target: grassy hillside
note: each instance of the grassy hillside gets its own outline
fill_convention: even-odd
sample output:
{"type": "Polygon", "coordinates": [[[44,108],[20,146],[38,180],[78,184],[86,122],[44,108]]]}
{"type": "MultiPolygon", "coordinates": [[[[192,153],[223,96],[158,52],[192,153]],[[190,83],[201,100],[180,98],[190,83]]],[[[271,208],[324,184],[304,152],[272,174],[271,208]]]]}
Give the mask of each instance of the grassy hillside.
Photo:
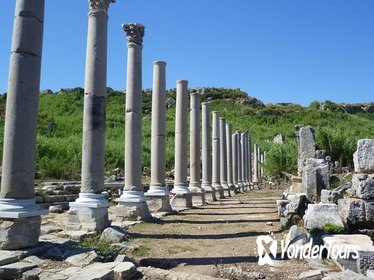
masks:
{"type": "MultiPolygon", "coordinates": [[[[251,130],[253,142],[259,143],[262,148],[268,151],[269,163],[267,167],[269,174],[277,175],[281,169],[290,172],[294,172],[296,168],[296,142],[294,138],[294,125],[298,124],[311,125],[316,129],[317,144],[320,149],[326,149],[332,155],[334,160],[339,160],[346,164],[351,164],[353,152],[356,148],[356,141],[361,138],[374,138],[374,113],[359,113],[352,115],[340,110],[321,110],[313,103],[308,109],[297,105],[269,105],[265,106],[258,100],[249,98],[238,89],[233,90],[212,88],[205,91],[204,99],[212,100],[212,110],[217,110],[232,124],[234,130],[251,130]],[[277,133],[283,134],[286,139],[286,145],[275,145],[270,142],[277,133]]],[[[38,177],[62,179],[79,179],[81,159],[82,115],[83,107],[83,91],[80,87],[66,92],[52,93],[44,93],[40,94],[37,148],[37,167],[38,177]]],[[[124,93],[110,90],[107,101],[106,166],[107,173],[116,168],[124,169],[124,93]]],[[[150,166],[151,106],[151,94],[146,90],[143,94],[143,149],[142,158],[143,166],[150,166]]],[[[175,90],[169,90],[167,96],[168,101],[167,118],[167,166],[169,170],[173,168],[174,148],[174,110],[175,90]]],[[[6,95],[0,98],[0,114],[1,118],[0,137],[0,152],[2,153],[3,130],[6,95]]]]}

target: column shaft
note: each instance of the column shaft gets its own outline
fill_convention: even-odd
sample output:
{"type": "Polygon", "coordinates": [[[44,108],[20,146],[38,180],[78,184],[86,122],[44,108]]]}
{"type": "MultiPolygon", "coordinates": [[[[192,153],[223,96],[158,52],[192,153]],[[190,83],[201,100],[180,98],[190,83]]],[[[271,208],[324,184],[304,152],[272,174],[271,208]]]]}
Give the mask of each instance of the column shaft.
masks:
{"type": "Polygon", "coordinates": [[[232,146],[232,133],[231,126],[230,124],[226,124],[226,141],[227,161],[227,182],[230,190],[233,190],[234,185],[233,176],[233,169],[232,146]]]}
{"type": "Polygon", "coordinates": [[[190,185],[190,191],[201,191],[200,182],[200,95],[196,92],[192,92],[190,100],[190,182],[189,187],[190,185]]]}
{"type": "Polygon", "coordinates": [[[231,137],[232,137],[232,165],[233,173],[232,171],[233,176],[233,180],[235,188],[234,187],[234,191],[236,194],[238,187],[238,140],[237,133],[233,133],[231,137]]]}
{"type": "Polygon", "coordinates": [[[220,178],[220,126],[219,113],[215,111],[211,114],[213,114],[212,136],[212,161],[213,165],[212,170],[212,184],[213,186],[219,193],[220,198],[224,197],[223,193],[223,189],[221,185],[220,178]]]}
{"type": "Polygon", "coordinates": [[[241,136],[241,132],[239,131],[237,131],[238,143],[238,166],[237,164],[238,170],[238,180],[239,190],[242,191],[243,185],[243,179],[242,174],[243,176],[242,169],[242,153],[241,136]]]}

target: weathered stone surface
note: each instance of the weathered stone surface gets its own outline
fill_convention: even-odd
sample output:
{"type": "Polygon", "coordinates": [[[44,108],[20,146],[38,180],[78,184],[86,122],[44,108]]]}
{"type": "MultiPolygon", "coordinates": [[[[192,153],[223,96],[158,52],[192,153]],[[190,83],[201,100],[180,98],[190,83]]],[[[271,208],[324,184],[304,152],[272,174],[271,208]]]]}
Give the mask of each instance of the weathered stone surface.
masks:
{"type": "Polygon", "coordinates": [[[107,241],[111,243],[118,243],[123,241],[128,237],[127,233],[122,230],[121,228],[112,226],[105,229],[102,233],[100,239],[107,241]]]}
{"type": "Polygon", "coordinates": [[[325,190],[321,190],[321,203],[329,204],[334,203],[334,204],[338,204],[338,200],[343,198],[344,196],[341,194],[337,192],[333,191],[325,190]]]}
{"type": "Polygon", "coordinates": [[[374,139],[359,139],[357,145],[357,149],[353,156],[354,165],[356,174],[357,173],[374,173],[374,139]]]}
{"type": "Polygon", "coordinates": [[[374,268],[374,251],[359,251],[359,257],[357,260],[357,272],[365,275],[367,270],[373,270],[374,268]]]}
{"type": "Polygon", "coordinates": [[[374,279],[374,270],[367,270],[366,275],[368,279],[374,279]]]}
{"type": "Polygon", "coordinates": [[[113,269],[119,264],[117,263],[111,262],[109,263],[94,263],[82,269],[78,272],[67,279],[69,280],[113,280],[115,275],[113,269]]]}
{"type": "Polygon", "coordinates": [[[202,275],[197,273],[191,272],[186,273],[160,269],[159,268],[149,267],[139,267],[137,271],[141,272],[145,279],[154,280],[192,280],[190,279],[197,280],[214,280],[223,279],[221,278],[217,278],[206,275],[202,275]]]}
{"type": "Polygon", "coordinates": [[[41,216],[37,217],[24,218],[12,219],[0,219],[0,249],[10,250],[23,248],[35,246],[38,244],[40,234],[41,216]]]}
{"type": "Polygon", "coordinates": [[[306,208],[307,210],[307,204],[308,206],[309,202],[305,194],[301,193],[302,194],[297,194],[297,195],[289,199],[289,203],[285,206],[286,210],[284,213],[284,215],[293,214],[298,214],[302,217],[305,213],[306,208]]]}
{"type": "Polygon", "coordinates": [[[366,199],[364,200],[374,199],[374,174],[370,175],[366,174],[354,174],[352,178],[352,184],[353,190],[352,194],[354,194],[356,198],[366,199]]]}
{"type": "Polygon", "coordinates": [[[131,262],[122,262],[115,266],[114,269],[113,268],[115,280],[129,280],[133,279],[137,272],[135,265],[131,262]]]}
{"type": "Polygon", "coordinates": [[[315,159],[308,159],[305,161],[305,165],[303,169],[303,187],[307,197],[311,201],[318,201],[320,197],[322,189],[326,189],[329,187],[330,173],[329,167],[327,163],[323,160],[315,159]]]}
{"type": "Polygon", "coordinates": [[[4,250],[0,250],[0,266],[5,265],[11,263],[17,262],[24,254],[24,252],[22,251],[16,251],[4,250]]]}
{"type": "Polygon", "coordinates": [[[279,218],[280,217],[284,217],[284,213],[286,210],[286,206],[289,202],[289,200],[278,200],[276,201],[278,213],[279,218]]]}
{"type": "Polygon", "coordinates": [[[288,214],[288,215],[284,217],[280,217],[280,223],[283,229],[284,228],[289,228],[294,225],[298,223],[301,219],[299,215],[297,214],[288,214]]]}
{"type": "Polygon", "coordinates": [[[309,126],[305,127],[301,126],[302,127],[298,126],[296,132],[298,140],[298,175],[301,176],[303,171],[304,163],[305,160],[309,158],[314,158],[315,154],[315,141],[314,132],[313,128],[309,126]]]}
{"type": "Polygon", "coordinates": [[[50,206],[49,209],[49,213],[62,213],[63,211],[62,206],[60,205],[53,205],[55,206],[50,206]]]}
{"type": "Polygon", "coordinates": [[[67,262],[75,266],[84,267],[92,263],[97,259],[98,255],[93,251],[89,251],[89,252],[80,253],[80,254],[73,255],[67,258],[66,261],[67,262]]]}
{"type": "Polygon", "coordinates": [[[338,211],[340,216],[345,224],[350,228],[374,228],[374,200],[366,201],[362,199],[348,198],[338,200],[338,211]]]}
{"type": "Polygon", "coordinates": [[[37,265],[26,262],[15,262],[17,263],[7,264],[9,265],[0,266],[0,279],[16,279],[22,277],[22,274],[26,271],[30,270],[37,267],[37,265]]]}
{"type": "Polygon", "coordinates": [[[39,275],[42,271],[42,269],[40,268],[33,268],[35,269],[29,270],[27,271],[22,274],[22,280],[40,280],[39,275]]]}
{"type": "Polygon", "coordinates": [[[285,244],[291,245],[292,244],[303,245],[307,243],[308,241],[306,234],[305,234],[299,229],[297,225],[292,225],[288,233],[285,238],[285,244]]]}
{"type": "Polygon", "coordinates": [[[24,262],[28,262],[32,264],[39,265],[37,266],[41,265],[47,261],[44,259],[42,259],[36,256],[29,256],[21,260],[24,262]]]}
{"type": "Polygon", "coordinates": [[[301,280],[321,280],[323,276],[323,272],[320,270],[311,270],[309,271],[303,272],[299,275],[298,279],[301,280]]]}
{"type": "Polygon", "coordinates": [[[304,226],[308,229],[323,229],[323,226],[327,223],[331,223],[339,226],[344,227],[343,223],[341,219],[338,214],[338,210],[337,205],[333,204],[309,204],[305,214],[303,218],[304,220],[304,226]]]}

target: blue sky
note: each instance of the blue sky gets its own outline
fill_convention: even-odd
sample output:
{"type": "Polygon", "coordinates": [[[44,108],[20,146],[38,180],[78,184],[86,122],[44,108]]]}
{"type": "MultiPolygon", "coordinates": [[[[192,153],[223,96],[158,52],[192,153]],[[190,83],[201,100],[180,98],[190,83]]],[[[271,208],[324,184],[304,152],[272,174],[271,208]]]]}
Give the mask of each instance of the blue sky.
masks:
{"type": "MultiPolygon", "coordinates": [[[[118,0],[109,9],[108,70],[108,86],[121,90],[125,88],[126,64],[126,49],[125,34],[121,27],[121,23],[134,22],[144,23],[146,30],[143,53],[143,88],[150,88],[152,83],[152,60],[163,60],[167,61],[167,87],[175,87],[175,80],[187,78],[191,87],[213,86],[239,88],[267,103],[292,102],[307,105],[314,100],[331,100],[337,102],[374,102],[374,0],[118,0]]],[[[41,89],[50,88],[55,91],[63,87],[83,86],[86,44],[88,0],[46,0],[45,25],[41,89]]],[[[0,8],[0,93],[6,92],[14,8],[14,0],[1,0],[0,8]]]]}

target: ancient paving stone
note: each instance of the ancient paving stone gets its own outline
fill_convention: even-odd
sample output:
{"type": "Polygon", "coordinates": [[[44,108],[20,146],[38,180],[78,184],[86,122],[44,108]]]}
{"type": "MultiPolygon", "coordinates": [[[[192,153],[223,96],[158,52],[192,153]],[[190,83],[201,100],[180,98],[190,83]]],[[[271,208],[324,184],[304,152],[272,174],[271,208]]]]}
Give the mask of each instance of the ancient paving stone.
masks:
{"type": "Polygon", "coordinates": [[[303,272],[299,275],[298,279],[301,280],[321,280],[323,276],[323,272],[320,270],[311,270],[309,271],[303,272]]]}
{"type": "Polygon", "coordinates": [[[67,262],[75,266],[85,267],[86,266],[92,263],[97,259],[98,255],[93,251],[89,251],[89,252],[80,253],[80,254],[73,255],[67,258],[66,261],[67,262]]]}
{"type": "Polygon", "coordinates": [[[374,228],[374,222],[373,224],[374,216],[374,200],[368,201],[362,199],[348,198],[338,200],[338,211],[340,216],[345,224],[350,227],[368,228],[369,229],[374,228]]]}
{"type": "Polygon", "coordinates": [[[21,278],[23,273],[26,271],[33,269],[37,267],[37,265],[26,262],[15,262],[17,263],[7,264],[9,265],[0,266],[0,279],[14,279],[21,278]]]}
{"type": "Polygon", "coordinates": [[[5,265],[11,263],[17,262],[25,253],[24,251],[18,251],[4,250],[0,250],[0,266],[5,265]]]}
{"type": "Polygon", "coordinates": [[[82,269],[78,272],[68,278],[68,280],[110,280],[114,279],[114,273],[113,269],[119,263],[115,263],[112,262],[108,263],[94,263],[82,269]]]}
{"type": "Polygon", "coordinates": [[[135,265],[131,262],[122,262],[115,266],[113,270],[114,272],[115,280],[131,280],[137,273],[137,271],[135,265]]]}

